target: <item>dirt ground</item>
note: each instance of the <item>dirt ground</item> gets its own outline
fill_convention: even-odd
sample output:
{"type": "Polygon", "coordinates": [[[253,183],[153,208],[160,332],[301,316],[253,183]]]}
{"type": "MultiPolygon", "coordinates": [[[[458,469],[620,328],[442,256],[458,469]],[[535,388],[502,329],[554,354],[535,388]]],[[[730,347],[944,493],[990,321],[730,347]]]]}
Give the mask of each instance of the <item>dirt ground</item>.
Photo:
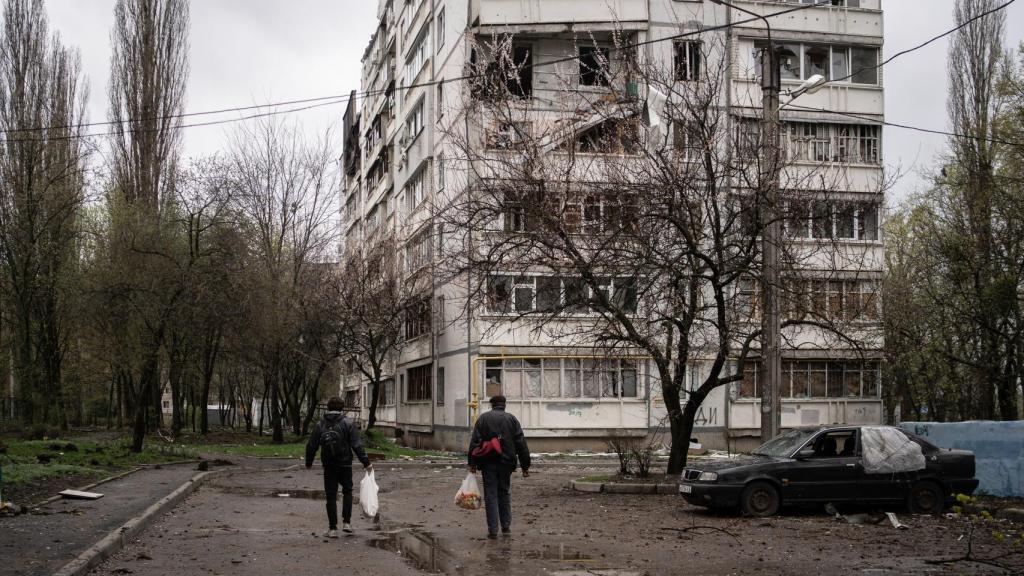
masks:
{"type": "Polygon", "coordinates": [[[1024,551],[992,535],[993,528],[1008,535],[1017,529],[1013,524],[996,523],[976,528],[972,535],[967,519],[913,516],[896,511],[909,530],[895,530],[888,524],[850,525],[817,513],[794,511],[766,520],[711,513],[685,504],[678,496],[587,494],[572,492],[566,484],[576,477],[614,472],[614,465],[560,463],[538,464],[528,480],[517,475],[513,481],[513,537],[486,541],[484,512],[459,510],[451,503],[465,470],[420,464],[378,465],[382,523],[377,529],[369,519],[356,519],[357,535],[329,541],[317,536],[326,528],[320,469],[282,472],[239,471],[211,482],[94,572],[100,575],[127,574],[179,575],[185,573],[255,576],[296,569],[321,570],[333,566],[352,574],[411,574],[427,572],[471,575],[533,574],[630,576],[693,573],[712,575],[767,573],[774,574],[1003,574],[1024,572],[1024,551]],[[998,564],[964,561],[944,565],[938,561],[963,557],[970,541],[973,557],[998,564]]]}

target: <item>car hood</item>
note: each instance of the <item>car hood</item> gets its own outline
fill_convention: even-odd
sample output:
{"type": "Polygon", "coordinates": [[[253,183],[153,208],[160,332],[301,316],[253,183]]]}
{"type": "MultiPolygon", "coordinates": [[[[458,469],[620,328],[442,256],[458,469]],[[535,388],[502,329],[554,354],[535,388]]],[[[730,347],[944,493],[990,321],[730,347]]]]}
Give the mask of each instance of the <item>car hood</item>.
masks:
{"type": "Polygon", "coordinates": [[[720,472],[726,470],[778,461],[779,459],[767,456],[753,455],[724,459],[694,462],[687,465],[687,468],[696,470],[720,472]]]}

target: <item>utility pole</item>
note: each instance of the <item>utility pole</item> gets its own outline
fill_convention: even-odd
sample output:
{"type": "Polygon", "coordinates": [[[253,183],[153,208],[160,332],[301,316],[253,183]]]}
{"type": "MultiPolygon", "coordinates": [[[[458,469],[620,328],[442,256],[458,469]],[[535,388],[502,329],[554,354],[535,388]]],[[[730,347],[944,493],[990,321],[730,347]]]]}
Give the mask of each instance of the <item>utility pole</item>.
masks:
{"type": "Polygon", "coordinates": [[[771,25],[765,16],[723,0],[712,0],[713,2],[758,18],[764,22],[768,45],[762,52],[761,62],[762,112],[762,167],[759,179],[760,211],[759,229],[762,237],[761,312],[761,368],[758,380],[761,409],[761,441],[766,442],[778,435],[781,427],[780,385],[781,379],[780,319],[778,298],[779,276],[779,245],[781,238],[781,224],[778,217],[779,175],[781,153],[779,123],[781,80],[781,68],[780,53],[772,40],[771,25]]]}
{"type": "Polygon", "coordinates": [[[762,303],[761,330],[761,377],[759,381],[761,406],[761,439],[766,442],[779,434],[781,426],[780,386],[781,378],[781,327],[778,295],[779,281],[779,244],[781,240],[781,223],[778,216],[779,196],[780,142],[779,119],[781,75],[780,55],[771,40],[762,55],[762,133],[764,154],[761,178],[760,228],[762,237],[762,264],[761,285],[762,303]]]}

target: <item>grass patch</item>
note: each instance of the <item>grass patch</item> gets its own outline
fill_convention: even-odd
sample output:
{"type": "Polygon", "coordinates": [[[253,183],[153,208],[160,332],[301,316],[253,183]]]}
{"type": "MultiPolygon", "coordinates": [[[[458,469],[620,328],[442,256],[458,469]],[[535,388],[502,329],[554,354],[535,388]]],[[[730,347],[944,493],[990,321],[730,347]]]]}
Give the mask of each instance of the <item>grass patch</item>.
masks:
{"type": "Polygon", "coordinates": [[[418,450],[401,446],[391,439],[386,437],[380,430],[375,429],[371,429],[363,433],[364,447],[368,454],[373,453],[380,455],[385,459],[396,459],[404,457],[446,457],[441,452],[433,451],[418,450]]]}
{"type": "Polygon", "coordinates": [[[613,476],[609,475],[593,475],[579,478],[578,481],[580,482],[601,483],[608,482],[613,480],[613,476]]]}
{"type": "Polygon", "coordinates": [[[141,453],[132,453],[126,441],[101,442],[72,440],[56,438],[47,440],[6,440],[6,454],[0,455],[0,463],[3,467],[3,483],[8,486],[16,486],[43,479],[64,476],[79,476],[94,477],[140,465],[175,461],[196,457],[193,453],[176,446],[171,447],[149,443],[141,453]]]}

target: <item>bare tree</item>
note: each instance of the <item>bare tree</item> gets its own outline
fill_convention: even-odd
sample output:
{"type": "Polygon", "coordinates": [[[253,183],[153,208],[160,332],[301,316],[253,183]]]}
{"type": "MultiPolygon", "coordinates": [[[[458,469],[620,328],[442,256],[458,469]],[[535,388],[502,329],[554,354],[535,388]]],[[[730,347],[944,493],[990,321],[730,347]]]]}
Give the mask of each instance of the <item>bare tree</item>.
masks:
{"type": "Polygon", "coordinates": [[[263,121],[253,126],[240,129],[234,139],[232,154],[234,196],[241,221],[243,234],[250,247],[256,287],[251,318],[264,384],[264,397],[269,396],[274,441],[283,442],[282,411],[288,410],[298,434],[301,428],[301,398],[306,379],[304,358],[295,352],[301,335],[301,319],[296,307],[311,267],[324,260],[334,239],[332,224],[337,177],[329,134],[309,143],[296,129],[271,121],[263,121]]]}
{"type": "Polygon", "coordinates": [[[393,368],[402,339],[403,320],[409,307],[420,302],[413,296],[414,292],[401,274],[397,247],[393,237],[385,235],[359,253],[349,255],[343,266],[335,287],[335,298],[340,305],[337,318],[344,356],[356,370],[360,379],[365,379],[368,384],[369,400],[367,428],[375,426],[381,384],[393,368]]]}
{"type": "Polygon", "coordinates": [[[78,219],[84,198],[86,151],[81,139],[86,91],[80,80],[80,62],[77,53],[64,48],[57,35],[50,36],[43,0],[7,0],[3,9],[3,35],[0,39],[0,128],[5,136],[0,152],[0,308],[4,323],[10,327],[15,373],[28,407],[24,414],[26,421],[57,422],[67,427],[68,419],[64,362],[74,321],[71,309],[78,237],[78,219]]]}

